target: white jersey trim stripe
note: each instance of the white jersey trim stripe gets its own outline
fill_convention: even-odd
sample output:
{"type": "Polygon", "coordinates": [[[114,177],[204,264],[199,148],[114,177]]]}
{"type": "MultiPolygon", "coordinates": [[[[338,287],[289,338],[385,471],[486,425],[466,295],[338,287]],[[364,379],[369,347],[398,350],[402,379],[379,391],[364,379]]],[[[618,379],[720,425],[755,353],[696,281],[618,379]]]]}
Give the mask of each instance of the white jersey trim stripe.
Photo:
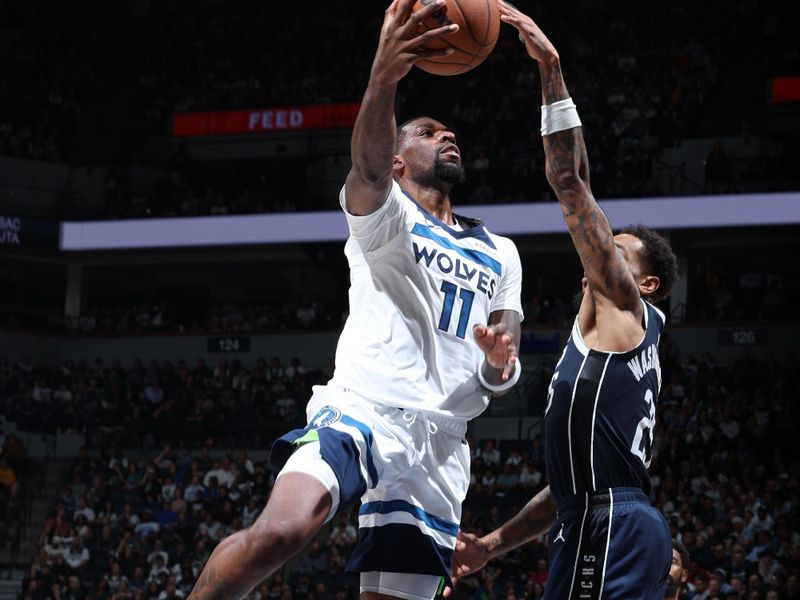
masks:
{"type": "Polygon", "coordinates": [[[598,385],[593,407],[591,436],[590,447],[590,462],[592,477],[592,490],[596,490],[596,480],[594,466],[594,447],[595,429],[596,413],[604,378],[609,363],[612,355],[608,355],[605,362],[598,385]]]}
{"type": "Polygon", "coordinates": [[[575,559],[573,571],[573,575],[568,598],[572,598],[572,593],[576,577],[577,567],[580,557],[580,552],[584,527],[585,524],[589,506],[589,496],[587,492],[585,495],[585,507],[582,519],[577,548],[575,554],[575,559]]]}
{"type": "Polygon", "coordinates": [[[608,558],[608,553],[610,546],[610,542],[613,514],[614,503],[613,500],[613,489],[609,488],[609,499],[610,497],[608,524],[608,528],[606,544],[601,581],[598,599],[601,599],[603,590],[608,558]]]}
{"type": "Polygon", "coordinates": [[[572,479],[573,493],[577,493],[576,481],[575,478],[573,454],[571,430],[572,415],[574,406],[575,394],[578,387],[578,382],[586,362],[588,358],[588,354],[586,354],[582,362],[575,380],[573,387],[567,426],[568,430],[568,442],[570,462],[571,477],[572,479]]]}

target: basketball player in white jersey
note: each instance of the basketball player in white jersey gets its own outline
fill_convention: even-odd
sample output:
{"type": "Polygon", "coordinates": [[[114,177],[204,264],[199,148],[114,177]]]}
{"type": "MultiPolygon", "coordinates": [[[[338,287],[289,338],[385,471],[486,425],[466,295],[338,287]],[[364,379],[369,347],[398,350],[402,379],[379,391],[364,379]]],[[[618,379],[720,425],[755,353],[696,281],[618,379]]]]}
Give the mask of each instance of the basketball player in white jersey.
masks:
{"type": "Polygon", "coordinates": [[[518,379],[522,368],[516,356],[521,318],[521,270],[518,252],[510,240],[491,234],[480,222],[453,214],[449,191],[465,177],[455,135],[433,118],[420,117],[396,127],[394,109],[397,84],[419,59],[448,53],[421,49],[426,42],[458,30],[450,25],[418,35],[417,24],[444,4],[435,1],[412,16],[413,0],[395,0],[386,12],[370,79],[352,135],[352,167],[339,198],[351,232],[345,248],[350,267],[350,313],[338,344],[334,377],[326,386],[317,386],[307,407],[308,427],[285,434],[273,446],[271,460],[280,473],[266,508],[252,527],[224,539],[211,555],[190,596],[191,600],[238,600],[303,547],[325,522],[360,500],[359,541],[347,569],[359,573],[362,600],[387,596],[415,600],[429,600],[449,581],[450,565],[469,477],[469,449],[464,439],[468,420],[484,411],[492,394],[504,394],[518,379]]]}

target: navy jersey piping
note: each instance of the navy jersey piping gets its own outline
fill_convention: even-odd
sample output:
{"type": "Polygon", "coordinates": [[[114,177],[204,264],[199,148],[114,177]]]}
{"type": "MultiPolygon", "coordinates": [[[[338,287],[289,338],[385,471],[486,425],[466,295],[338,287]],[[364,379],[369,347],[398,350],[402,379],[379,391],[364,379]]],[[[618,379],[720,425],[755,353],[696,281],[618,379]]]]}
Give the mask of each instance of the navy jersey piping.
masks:
{"type": "Polygon", "coordinates": [[[401,188],[401,190],[406,197],[413,202],[420,212],[424,215],[426,219],[445,230],[449,234],[457,239],[468,238],[475,238],[486,243],[490,248],[497,250],[496,246],[489,236],[488,232],[483,224],[480,220],[461,216],[459,218],[466,222],[470,227],[461,231],[453,229],[448,225],[437,218],[426,210],[407,192],[401,188]]]}
{"type": "Polygon", "coordinates": [[[644,299],[640,298],[643,310],[642,325],[643,329],[641,338],[630,350],[622,351],[597,350],[588,346],[583,337],[579,323],[579,317],[576,316],[571,333],[575,346],[581,354],[585,356],[592,352],[605,355],[617,355],[622,356],[634,353],[646,339],[649,320],[649,309],[651,306],[644,299]]]}

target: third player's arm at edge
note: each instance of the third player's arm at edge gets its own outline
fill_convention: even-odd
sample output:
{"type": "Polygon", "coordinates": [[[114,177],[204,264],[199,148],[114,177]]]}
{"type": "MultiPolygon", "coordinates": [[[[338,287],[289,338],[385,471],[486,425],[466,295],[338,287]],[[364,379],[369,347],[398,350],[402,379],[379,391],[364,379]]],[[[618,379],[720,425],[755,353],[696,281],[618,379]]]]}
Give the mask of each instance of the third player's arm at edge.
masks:
{"type": "Polygon", "coordinates": [[[546,486],[530,500],[520,512],[500,527],[480,538],[472,534],[460,532],[453,559],[452,574],[455,584],[457,579],[479,570],[489,561],[548,532],[556,518],[556,507],[550,495],[550,487],[546,486]]]}
{"type": "Polygon", "coordinates": [[[556,507],[550,495],[549,484],[532,498],[521,511],[497,529],[485,536],[489,552],[488,559],[491,560],[548,532],[556,518],[556,507]]]}

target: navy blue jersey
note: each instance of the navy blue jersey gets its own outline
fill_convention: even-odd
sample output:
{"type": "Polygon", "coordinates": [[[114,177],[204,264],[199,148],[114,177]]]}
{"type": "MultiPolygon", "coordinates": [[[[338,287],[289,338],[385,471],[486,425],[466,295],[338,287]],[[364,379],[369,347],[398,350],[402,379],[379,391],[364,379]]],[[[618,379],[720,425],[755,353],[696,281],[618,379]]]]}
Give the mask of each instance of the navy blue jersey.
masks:
{"type": "Polygon", "coordinates": [[[663,313],[643,300],[643,325],[645,329],[642,340],[635,349],[625,353],[601,352],[588,348],[582,337],[576,320],[569,340],[556,367],[548,392],[548,404],[545,412],[544,437],[547,475],[554,500],[558,503],[571,496],[619,487],[638,488],[649,495],[650,481],[648,472],[657,400],[661,383],[658,344],[665,320],[663,313]]]}

